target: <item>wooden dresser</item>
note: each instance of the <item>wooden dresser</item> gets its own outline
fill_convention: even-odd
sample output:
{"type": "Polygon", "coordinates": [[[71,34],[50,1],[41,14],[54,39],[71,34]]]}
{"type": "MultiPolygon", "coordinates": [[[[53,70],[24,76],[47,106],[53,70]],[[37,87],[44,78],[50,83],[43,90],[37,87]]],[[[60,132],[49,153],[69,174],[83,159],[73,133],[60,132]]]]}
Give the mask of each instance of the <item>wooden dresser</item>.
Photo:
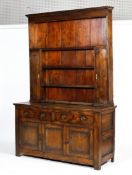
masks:
{"type": "Polygon", "coordinates": [[[35,14],[27,15],[29,23],[30,62],[30,102],[24,103],[19,103],[15,104],[16,114],[16,156],[26,155],[45,158],[55,160],[87,165],[93,166],[97,170],[101,169],[101,165],[109,160],[114,161],[115,109],[113,101],[113,69],[112,46],[112,7],[100,7],[96,8],[91,8],[75,10],[35,14]]]}

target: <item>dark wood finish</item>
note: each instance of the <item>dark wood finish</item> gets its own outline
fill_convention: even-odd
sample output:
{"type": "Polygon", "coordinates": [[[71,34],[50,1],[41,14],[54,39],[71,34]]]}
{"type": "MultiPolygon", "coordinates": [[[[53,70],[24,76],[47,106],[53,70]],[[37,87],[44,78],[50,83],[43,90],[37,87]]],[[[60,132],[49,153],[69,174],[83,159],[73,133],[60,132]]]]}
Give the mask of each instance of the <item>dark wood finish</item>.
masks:
{"type": "Polygon", "coordinates": [[[46,48],[40,47],[35,47],[37,48],[32,47],[31,46],[30,51],[65,51],[80,50],[92,50],[96,49],[94,50],[98,49],[96,50],[100,49],[104,49],[107,47],[104,45],[97,45],[95,46],[91,46],[77,47],[62,47],[64,48],[60,47],[52,48],[48,48],[44,47],[46,48]]]}
{"type": "Polygon", "coordinates": [[[114,149],[113,145],[114,127],[114,107],[92,107],[77,105],[61,105],[57,104],[55,105],[46,103],[44,104],[27,103],[23,104],[16,104],[16,116],[18,120],[16,124],[16,131],[17,135],[16,144],[16,155],[23,155],[23,154],[54,159],[82,164],[91,165],[96,169],[100,169],[105,160],[108,161],[107,157],[113,160],[113,153],[114,149]]]}
{"type": "Polygon", "coordinates": [[[35,52],[31,52],[30,55],[30,99],[37,101],[39,101],[41,97],[40,82],[40,52],[39,52],[33,51],[35,52]]]}
{"type": "Polygon", "coordinates": [[[101,147],[101,139],[102,141],[101,135],[102,137],[101,132],[101,114],[99,113],[95,113],[95,117],[94,120],[95,118],[94,125],[94,129],[95,127],[94,134],[94,138],[95,138],[94,142],[95,140],[94,145],[94,168],[98,170],[102,169],[101,168],[101,160],[102,156],[101,147]]]}
{"type": "Polygon", "coordinates": [[[81,85],[83,86],[79,85],[74,85],[76,86],[68,85],[41,85],[42,87],[46,87],[53,88],[51,87],[56,88],[80,88],[93,89],[95,88],[95,86],[89,85],[81,85]]]}
{"type": "Polygon", "coordinates": [[[94,8],[56,12],[28,15],[29,23],[29,35],[30,57],[30,102],[15,104],[16,108],[16,156],[27,155],[68,162],[93,166],[97,170],[101,169],[101,165],[109,160],[114,161],[115,141],[115,107],[113,101],[113,76],[112,72],[113,67],[112,54],[112,7],[97,7],[99,8],[94,8]]]}
{"type": "Polygon", "coordinates": [[[86,66],[82,67],[81,65],[81,67],[77,66],[79,67],[75,66],[77,67],[73,66],[75,67],[71,66],[72,67],[66,66],[43,66],[44,71],[45,69],[52,70],[60,69],[61,71],[61,69],[64,70],[73,70],[71,69],[75,70],[73,69],[80,69],[78,70],[85,69],[87,70],[88,69],[94,69],[94,66],[86,66]]]}
{"type": "Polygon", "coordinates": [[[68,146],[67,151],[68,149],[67,153],[70,157],[70,155],[73,156],[87,158],[92,160],[93,159],[92,154],[93,156],[93,149],[92,151],[93,145],[93,141],[92,130],[87,129],[78,127],[79,128],[75,127],[72,126],[68,127],[68,138],[66,142],[67,144],[67,148],[68,146]]]}
{"type": "Polygon", "coordinates": [[[33,123],[34,122],[21,121],[20,124],[19,132],[20,134],[20,138],[19,143],[20,147],[23,147],[27,149],[39,150],[41,149],[41,145],[39,136],[40,130],[40,124],[35,122],[33,123]]]}
{"type": "Polygon", "coordinates": [[[27,16],[29,20],[29,22],[32,21],[30,22],[39,23],[47,22],[60,21],[82,19],[89,19],[94,18],[105,17],[109,15],[109,12],[111,12],[113,8],[114,7],[107,6],[103,6],[105,7],[98,7],[82,9],[69,10],[65,11],[51,12],[36,14],[31,14],[27,15],[27,16]]]}
{"type": "Polygon", "coordinates": [[[43,146],[42,150],[45,152],[54,152],[52,153],[56,152],[58,154],[63,154],[64,150],[63,152],[63,144],[64,140],[63,135],[63,124],[62,126],[51,124],[44,124],[42,130],[43,128],[43,146]],[[54,143],[53,141],[54,139],[54,143]]]}

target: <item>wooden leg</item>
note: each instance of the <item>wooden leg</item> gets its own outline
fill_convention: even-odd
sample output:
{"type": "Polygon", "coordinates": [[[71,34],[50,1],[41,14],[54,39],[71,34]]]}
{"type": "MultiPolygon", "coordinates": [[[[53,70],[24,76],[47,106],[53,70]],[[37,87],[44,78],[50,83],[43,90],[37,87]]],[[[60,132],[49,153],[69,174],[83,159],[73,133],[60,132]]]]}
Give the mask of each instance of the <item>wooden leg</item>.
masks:
{"type": "Polygon", "coordinates": [[[22,156],[24,154],[22,154],[18,151],[17,150],[15,155],[18,157],[22,156]]]}
{"type": "Polygon", "coordinates": [[[97,170],[101,170],[101,164],[97,164],[99,165],[94,165],[94,169],[97,170]]]}
{"type": "Polygon", "coordinates": [[[111,157],[111,162],[114,162],[114,155],[112,159],[111,157]]]}
{"type": "Polygon", "coordinates": [[[111,162],[114,162],[114,158],[115,148],[115,110],[113,113],[113,157],[111,158],[111,162]]]}
{"type": "Polygon", "coordinates": [[[95,114],[94,129],[94,169],[96,170],[100,170],[101,168],[101,113],[97,113],[95,114]]]}
{"type": "Polygon", "coordinates": [[[17,157],[23,156],[20,154],[16,154],[17,157]]]}
{"type": "Polygon", "coordinates": [[[23,155],[19,149],[17,145],[16,148],[15,155],[19,157],[23,155]]]}

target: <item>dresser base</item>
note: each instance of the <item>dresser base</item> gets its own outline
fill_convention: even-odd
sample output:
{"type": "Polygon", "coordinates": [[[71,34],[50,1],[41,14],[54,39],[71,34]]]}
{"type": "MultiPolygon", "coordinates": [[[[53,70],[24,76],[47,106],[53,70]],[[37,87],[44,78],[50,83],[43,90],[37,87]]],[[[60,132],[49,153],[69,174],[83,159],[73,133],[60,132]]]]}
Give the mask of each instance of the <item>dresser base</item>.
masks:
{"type": "Polygon", "coordinates": [[[99,107],[85,107],[79,105],[77,109],[75,105],[51,105],[45,104],[47,105],[29,103],[21,104],[16,104],[16,156],[20,156],[25,155],[66,162],[84,165],[91,166],[96,170],[100,170],[103,164],[110,160],[113,162],[114,160],[114,142],[115,114],[114,116],[115,106],[99,107]]]}

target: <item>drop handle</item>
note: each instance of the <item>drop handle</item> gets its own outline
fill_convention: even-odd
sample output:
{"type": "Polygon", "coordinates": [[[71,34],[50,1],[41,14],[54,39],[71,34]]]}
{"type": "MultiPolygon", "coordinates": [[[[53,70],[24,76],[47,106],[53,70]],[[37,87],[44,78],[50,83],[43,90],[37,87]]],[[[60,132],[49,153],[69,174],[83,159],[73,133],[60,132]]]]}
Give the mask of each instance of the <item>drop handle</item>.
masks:
{"type": "Polygon", "coordinates": [[[98,80],[98,74],[96,72],[95,79],[98,80]]]}
{"type": "Polygon", "coordinates": [[[86,120],[86,118],[83,114],[82,116],[81,114],[80,119],[82,121],[86,120]]]}
{"type": "Polygon", "coordinates": [[[45,113],[41,113],[40,116],[41,119],[44,119],[45,117],[45,113]]]}
{"type": "Polygon", "coordinates": [[[37,76],[38,80],[40,78],[40,74],[38,72],[37,76]]]}

